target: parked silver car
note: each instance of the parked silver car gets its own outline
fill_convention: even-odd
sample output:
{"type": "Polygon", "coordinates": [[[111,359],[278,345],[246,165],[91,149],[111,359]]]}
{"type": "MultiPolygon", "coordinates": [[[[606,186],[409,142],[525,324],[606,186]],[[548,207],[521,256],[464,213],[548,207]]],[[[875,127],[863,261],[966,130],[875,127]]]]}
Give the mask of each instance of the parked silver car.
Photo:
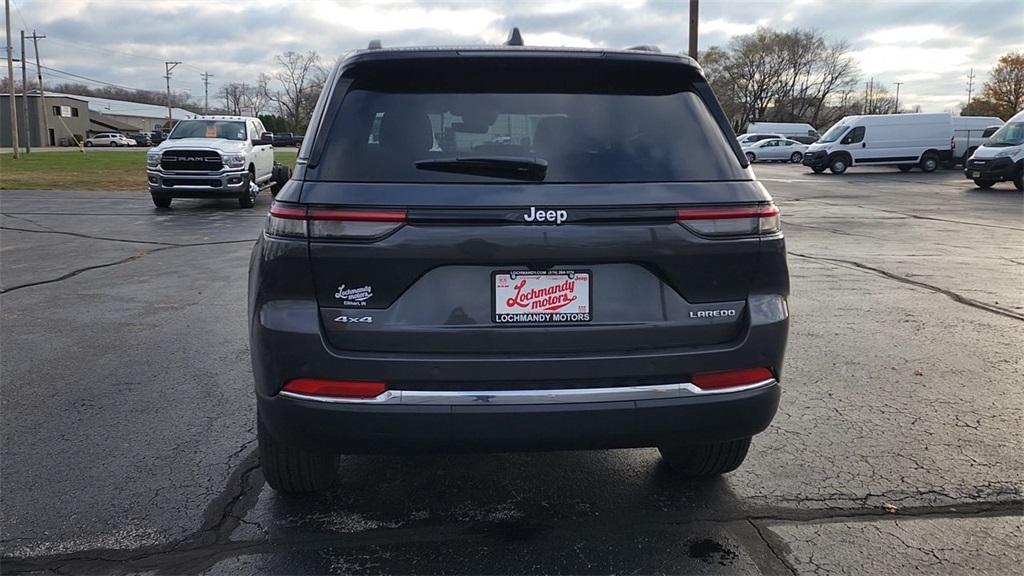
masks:
{"type": "Polygon", "coordinates": [[[774,138],[743,145],[742,148],[749,162],[770,161],[779,161],[797,163],[802,161],[807,145],[794,140],[783,138],[774,138]]]}
{"type": "Polygon", "coordinates": [[[84,143],[85,147],[102,146],[110,147],[127,146],[135,146],[137,142],[128,138],[121,134],[115,133],[100,133],[86,139],[84,143]]]}

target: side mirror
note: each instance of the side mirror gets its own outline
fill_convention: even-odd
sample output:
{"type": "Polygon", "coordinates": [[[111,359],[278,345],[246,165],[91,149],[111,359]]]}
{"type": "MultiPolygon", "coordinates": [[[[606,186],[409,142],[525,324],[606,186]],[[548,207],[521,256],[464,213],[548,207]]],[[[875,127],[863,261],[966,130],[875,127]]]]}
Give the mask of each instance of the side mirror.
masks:
{"type": "Polygon", "coordinates": [[[268,132],[262,132],[258,140],[254,140],[253,143],[255,145],[272,145],[274,141],[274,137],[272,133],[268,132]]]}

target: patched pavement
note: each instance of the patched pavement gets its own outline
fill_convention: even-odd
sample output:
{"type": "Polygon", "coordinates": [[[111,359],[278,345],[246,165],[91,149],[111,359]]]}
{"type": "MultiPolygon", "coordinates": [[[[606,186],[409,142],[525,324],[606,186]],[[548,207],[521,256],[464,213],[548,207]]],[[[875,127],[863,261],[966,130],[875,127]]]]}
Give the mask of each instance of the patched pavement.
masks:
{"type": "Polygon", "coordinates": [[[792,324],[780,412],[739,471],[710,482],[680,482],[660,466],[655,450],[343,458],[338,487],[324,495],[285,499],[265,486],[254,450],[252,386],[245,323],[246,272],[252,240],[259,233],[268,202],[246,211],[227,201],[176,201],[171,211],[155,211],[146,194],[0,191],[0,403],[3,571],[203,573],[798,573],[1011,573],[1021,565],[1024,375],[1024,203],[1012,186],[975,190],[956,171],[931,174],[851,169],[844,177],[811,174],[797,165],[757,165],[757,172],[782,208],[792,276],[792,324]]]}

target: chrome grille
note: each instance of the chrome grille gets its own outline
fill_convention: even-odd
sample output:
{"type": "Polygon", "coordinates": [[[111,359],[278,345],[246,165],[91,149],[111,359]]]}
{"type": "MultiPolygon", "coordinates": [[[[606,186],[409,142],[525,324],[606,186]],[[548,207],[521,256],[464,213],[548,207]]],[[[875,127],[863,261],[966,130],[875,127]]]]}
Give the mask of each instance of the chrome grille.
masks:
{"type": "Polygon", "coordinates": [[[221,156],[217,152],[206,150],[170,150],[164,152],[161,158],[161,166],[164,170],[181,171],[201,171],[205,172],[222,170],[223,165],[221,156]]]}

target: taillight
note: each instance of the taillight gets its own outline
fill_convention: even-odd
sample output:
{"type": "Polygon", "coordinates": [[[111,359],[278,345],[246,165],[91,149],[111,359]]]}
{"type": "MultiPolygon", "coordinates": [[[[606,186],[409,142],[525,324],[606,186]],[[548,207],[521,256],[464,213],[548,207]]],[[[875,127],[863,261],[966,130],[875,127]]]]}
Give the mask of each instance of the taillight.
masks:
{"type": "Polygon", "coordinates": [[[770,369],[762,367],[756,368],[716,372],[697,373],[692,376],[692,384],[703,390],[729,388],[761,383],[776,378],[770,369]]]}
{"type": "Polygon", "coordinates": [[[291,380],[283,387],[282,391],[308,396],[363,399],[374,398],[387,391],[387,386],[384,382],[359,380],[343,381],[312,379],[301,379],[291,380]]]}
{"type": "Polygon", "coordinates": [[[306,220],[307,212],[306,208],[302,208],[283,206],[275,203],[271,206],[268,217],[265,230],[268,235],[286,237],[299,237],[303,238],[307,237],[307,231],[306,220]]]}
{"type": "Polygon", "coordinates": [[[294,207],[275,203],[271,207],[266,228],[267,234],[273,236],[296,237],[319,239],[336,239],[365,240],[379,238],[402,226],[406,220],[406,212],[402,210],[343,210],[319,208],[294,207]]]}
{"type": "Polygon", "coordinates": [[[720,207],[696,208],[681,208],[677,210],[677,221],[697,234],[716,237],[729,236],[768,235],[780,232],[779,209],[773,204],[752,206],[720,207]]]}

